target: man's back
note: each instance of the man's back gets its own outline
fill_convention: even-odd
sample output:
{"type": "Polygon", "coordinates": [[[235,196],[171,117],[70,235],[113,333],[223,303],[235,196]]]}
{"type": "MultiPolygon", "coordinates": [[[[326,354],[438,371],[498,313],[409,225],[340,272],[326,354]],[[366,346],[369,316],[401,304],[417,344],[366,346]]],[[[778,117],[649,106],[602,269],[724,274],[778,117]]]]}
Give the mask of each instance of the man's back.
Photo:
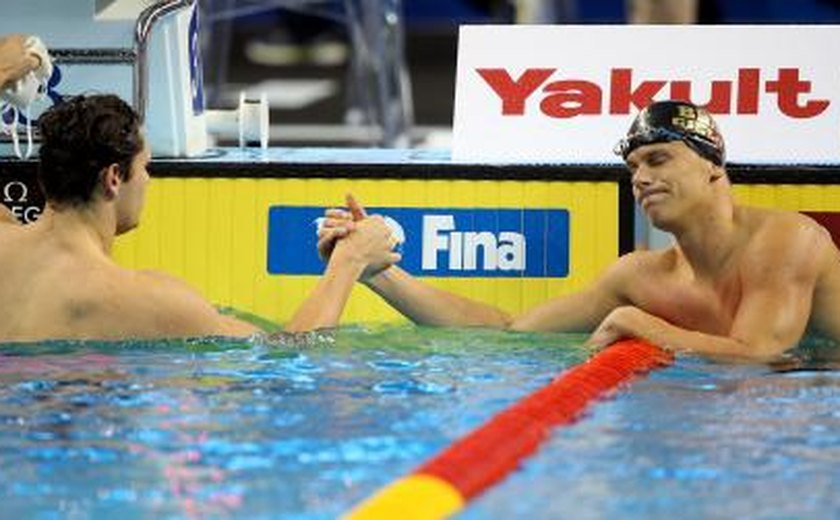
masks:
{"type": "Polygon", "coordinates": [[[50,223],[38,223],[25,226],[0,224],[0,271],[3,275],[0,285],[0,306],[5,310],[0,315],[0,341],[27,341],[51,338],[111,338],[177,336],[194,329],[200,332],[203,325],[212,326],[215,312],[197,293],[178,280],[161,274],[128,270],[117,265],[101,250],[73,235],[65,235],[50,228],[50,223]]]}
{"type": "Polygon", "coordinates": [[[0,269],[3,273],[3,280],[0,284],[0,305],[5,310],[0,315],[0,339],[10,341],[65,337],[102,336],[94,332],[116,329],[113,319],[132,320],[130,315],[118,316],[120,294],[132,290],[127,276],[103,254],[98,255],[66,241],[41,227],[5,225],[0,224],[0,269]]]}

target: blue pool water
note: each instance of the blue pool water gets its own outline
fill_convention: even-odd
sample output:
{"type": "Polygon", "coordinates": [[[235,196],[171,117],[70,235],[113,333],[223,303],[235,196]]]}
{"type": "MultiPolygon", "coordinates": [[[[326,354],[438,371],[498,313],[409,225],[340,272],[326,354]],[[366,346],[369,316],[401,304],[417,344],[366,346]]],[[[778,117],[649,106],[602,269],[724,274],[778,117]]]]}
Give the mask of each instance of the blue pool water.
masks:
{"type": "MultiPolygon", "coordinates": [[[[579,346],[583,336],[401,327],[377,329],[348,328],[301,343],[211,340],[117,343],[56,343],[0,346],[0,518],[334,518],[385,484],[406,473],[507,406],[589,355],[579,346]]],[[[685,356],[590,409],[587,416],[573,426],[557,430],[540,451],[510,477],[480,497],[458,517],[466,519],[511,518],[837,518],[840,514],[840,371],[775,372],[766,367],[718,365],[685,356]]]]}

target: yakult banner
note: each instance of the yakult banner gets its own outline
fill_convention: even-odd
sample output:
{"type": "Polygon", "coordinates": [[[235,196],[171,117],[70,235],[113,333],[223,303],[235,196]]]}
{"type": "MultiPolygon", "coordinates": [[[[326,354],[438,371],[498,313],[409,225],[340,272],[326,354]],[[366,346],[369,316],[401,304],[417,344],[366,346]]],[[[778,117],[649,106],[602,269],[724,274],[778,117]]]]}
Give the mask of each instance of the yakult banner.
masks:
{"type": "Polygon", "coordinates": [[[494,161],[587,163],[615,163],[621,160],[611,151],[627,129],[636,113],[653,100],[682,99],[706,106],[719,123],[726,142],[728,161],[743,163],[840,163],[840,26],[590,26],[462,26],[460,32],[454,122],[453,159],[457,161],[494,161]]]}

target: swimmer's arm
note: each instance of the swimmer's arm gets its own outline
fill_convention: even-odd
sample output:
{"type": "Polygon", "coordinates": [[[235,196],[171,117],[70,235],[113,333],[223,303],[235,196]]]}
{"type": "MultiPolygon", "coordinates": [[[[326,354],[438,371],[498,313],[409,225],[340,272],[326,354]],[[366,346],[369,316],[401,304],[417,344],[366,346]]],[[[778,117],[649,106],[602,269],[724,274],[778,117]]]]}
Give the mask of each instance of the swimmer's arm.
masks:
{"type": "Polygon", "coordinates": [[[595,350],[603,348],[619,340],[629,338],[640,339],[665,349],[677,352],[690,352],[716,359],[731,361],[770,361],[777,358],[784,348],[777,352],[769,348],[759,350],[752,347],[755,338],[749,337],[740,338],[736,337],[714,335],[686,329],[674,325],[637,307],[623,306],[615,309],[609,314],[588,339],[587,346],[595,350]]]}
{"type": "Polygon", "coordinates": [[[138,312],[150,317],[148,324],[149,332],[162,337],[187,337],[210,336],[247,337],[262,331],[257,326],[233,316],[222,314],[214,307],[197,291],[182,280],[168,274],[154,271],[138,271],[137,280],[142,286],[142,293],[138,294],[141,307],[138,312]]]}
{"type": "Polygon", "coordinates": [[[366,285],[399,312],[417,324],[437,326],[481,326],[497,328],[506,328],[511,320],[510,316],[498,308],[459,296],[437,288],[413,277],[397,266],[393,266],[366,281],[366,285]]]}
{"type": "Polygon", "coordinates": [[[204,300],[182,295],[181,297],[175,296],[176,300],[170,299],[167,303],[160,305],[156,311],[152,313],[155,318],[149,332],[156,336],[165,337],[197,337],[206,336],[249,337],[262,331],[259,327],[232,316],[222,314],[208,302],[204,300]]]}
{"type": "Polygon", "coordinates": [[[768,362],[776,360],[787,350],[795,345],[804,333],[810,303],[802,303],[801,296],[792,291],[779,292],[768,291],[762,295],[754,295],[749,303],[744,303],[729,334],[725,336],[710,334],[678,327],[637,307],[629,306],[618,307],[609,314],[586,342],[590,348],[599,349],[625,338],[637,338],[674,352],[690,352],[711,358],[727,361],[741,361],[768,362]],[[779,305],[780,301],[787,301],[786,305],[779,305]]]}
{"type": "Polygon", "coordinates": [[[512,330],[551,332],[592,332],[612,310],[629,302],[626,288],[627,284],[638,278],[644,264],[639,253],[631,253],[621,257],[601,274],[591,285],[579,292],[556,298],[533,308],[516,317],[511,325],[512,330]]]}
{"type": "Polygon", "coordinates": [[[382,266],[386,269],[401,259],[400,255],[392,250],[392,233],[382,217],[374,216],[355,222],[355,231],[335,245],[328,261],[326,269],[312,293],[304,302],[287,325],[286,330],[290,332],[299,332],[336,326],[356,282],[368,266],[382,266]]]}
{"type": "Polygon", "coordinates": [[[311,293],[298,309],[284,328],[288,332],[301,332],[332,327],[336,326],[354,286],[365,266],[357,263],[346,263],[332,260],[338,256],[334,255],[331,259],[324,273],[311,293]]]}
{"type": "Polygon", "coordinates": [[[714,358],[765,362],[777,359],[787,350],[795,346],[805,332],[810,314],[815,284],[823,264],[835,259],[826,255],[831,242],[816,229],[801,229],[795,232],[781,229],[785,223],[778,225],[775,232],[784,239],[769,239],[746,255],[741,272],[742,288],[741,300],[728,335],[715,335],[684,329],[635,307],[625,306],[615,309],[602,323],[589,340],[589,345],[598,348],[624,337],[635,337],[674,351],[688,351],[714,358]]]}
{"type": "Polygon", "coordinates": [[[257,333],[264,332],[258,326],[232,316],[222,314],[214,309],[217,316],[217,335],[232,337],[249,337],[257,333]]]}
{"type": "MultiPolygon", "coordinates": [[[[820,255],[814,248],[814,243],[801,243],[790,246],[797,249],[789,249],[786,255],[780,251],[774,252],[763,261],[752,261],[744,279],[741,302],[728,338],[739,343],[734,346],[723,344],[717,349],[724,355],[733,354],[738,357],[744,350],[731,350],[746,347],[750,358],[771,359],[777,358],[800,341],[807,327],[812,309],[814,290],[820,270],[820,255]]],[[[713,345],[698,352],[705,350],[714,355],[716,350],[713,345]]]]}
{"type": "Polygon", "coordinates": [[[599,287],[595,286],[586,290],[551,300],[532,309],[515,318],[510,328],[514,330],[550,332],[591,332],[611,310],[618,306],[618,299],[610,292],[604,291],[599,287]]]}
{"type": "MultiPolygon", "coordinates": [[[[153,327],[158,336],[171,337],[221,336],[232,337],[248,337],[262,330],[253,324],[229,315],[222,314],[196,292],[178,280],[174,280],[167,283],[173,287],[168,290],[166,296],[158,298],[158,305],[149,313],[156,316],[153,327]]],[[[328,270],[285,328],[289,332],[302,332],[336,325],[351,291],[363,267],[353,270],[343,265],[339,268],[328,270]]],[[[167,276],[157,273],[158,278],[167,276]]]]}
{"type": "Polygon", "coordinates": [[[586,332],[593,330],[610,311],[626,300],[624,285],[633,278],[639,267],[638,255],[631,254],[623,257],[606,271],[601,277],[586,290],[549,301],[514,318],[496,307],[458,296],[417,280],[397,267],[393,267],[368,281],[368,286],[396,309],[416,323],[427,325],[448,326],[481,326],[525,331],[586,332]]]}

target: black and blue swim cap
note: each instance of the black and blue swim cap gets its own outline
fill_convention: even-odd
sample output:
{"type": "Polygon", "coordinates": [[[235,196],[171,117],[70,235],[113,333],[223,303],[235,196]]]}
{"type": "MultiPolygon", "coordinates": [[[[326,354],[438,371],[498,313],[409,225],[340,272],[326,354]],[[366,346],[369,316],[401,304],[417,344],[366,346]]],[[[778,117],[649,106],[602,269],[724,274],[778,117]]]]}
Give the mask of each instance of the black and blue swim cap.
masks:
{"type": "Polygon", "coordinates": [[[622,156],[625,160],[632,151],[641,146],[650,144],[675,141],[682,141],[700,155],[718,166],[723,166],[725,159],[725,148],[723,138],[716,124],[706,109],[684,101],[658,101],[651,104],[642,110],[634,120],[626,136],[616,145],[615,153],[622,156]]]}

